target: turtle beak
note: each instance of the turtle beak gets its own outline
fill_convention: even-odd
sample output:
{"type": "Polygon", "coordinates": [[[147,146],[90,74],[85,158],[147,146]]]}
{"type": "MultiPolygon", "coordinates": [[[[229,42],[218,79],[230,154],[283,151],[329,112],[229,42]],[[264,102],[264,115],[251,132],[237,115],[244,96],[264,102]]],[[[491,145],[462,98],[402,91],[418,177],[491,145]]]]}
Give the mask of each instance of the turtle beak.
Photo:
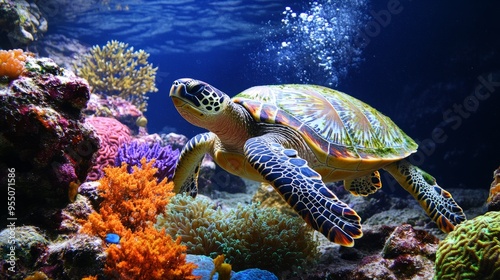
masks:
{"type": "Polygon", "coordinates": [[[188,90],[187,85],[194,80],[192,79],[177,79],[173,84],[171,88],[169,96],[170,96],[174,105],[182,116],[186,118],[190,115],[197,118],[203,117],[204,114],[197,108],[200,104],[199,100],[191,93],[188,90]]]}

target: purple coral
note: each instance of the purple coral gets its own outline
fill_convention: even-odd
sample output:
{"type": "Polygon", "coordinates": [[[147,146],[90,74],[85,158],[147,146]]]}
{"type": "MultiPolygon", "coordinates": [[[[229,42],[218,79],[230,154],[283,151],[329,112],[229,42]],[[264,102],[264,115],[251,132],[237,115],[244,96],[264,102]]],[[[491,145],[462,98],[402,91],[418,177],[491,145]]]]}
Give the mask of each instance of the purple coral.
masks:
{"type": "Polygon", "coordinates": [[[170,145],[162,146],[158,143],[156,143],[151,146],[145,143],[140,143],[135,141],[128,144],[122,145],[118,151],[114,166],[119,166],[125,162],[128,166],[128,171],[132,173],[132,166],[140,166],[140,161],[144,156],[148,162],[153,159],[156,160],[153,166],[158,169],[157,173],[155,175],[159,182],[165,178],[171,179],[173,175],[178,158],[180,154],[179,149],[173,150],[170,145]]]}

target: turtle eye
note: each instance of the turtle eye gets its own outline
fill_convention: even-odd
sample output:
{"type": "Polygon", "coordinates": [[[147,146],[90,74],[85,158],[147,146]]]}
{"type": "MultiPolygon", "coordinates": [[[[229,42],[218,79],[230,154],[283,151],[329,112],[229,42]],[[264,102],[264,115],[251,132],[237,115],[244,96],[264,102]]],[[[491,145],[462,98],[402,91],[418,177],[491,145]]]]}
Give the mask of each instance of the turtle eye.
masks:
{"type": "Polygon", "coordinates": [[[204,91],[205,87],[205,86],[199,83],[198,83],[194,85],[190,84],[187,85],[187,92],[191,94],[197,96],[195,95],[199,94],[204,91]]]}

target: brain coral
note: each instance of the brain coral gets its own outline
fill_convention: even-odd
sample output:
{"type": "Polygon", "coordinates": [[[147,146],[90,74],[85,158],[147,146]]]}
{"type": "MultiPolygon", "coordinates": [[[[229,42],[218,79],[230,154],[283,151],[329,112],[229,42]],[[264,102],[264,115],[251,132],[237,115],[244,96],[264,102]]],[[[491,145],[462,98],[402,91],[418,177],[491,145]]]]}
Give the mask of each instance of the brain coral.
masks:
{"type": "Polygon", "coordinates": [[[157,68],[153,68],[147,61],[149,54],[141,50],[134,52],[133,46],[129,49],[127,44],[113,40],[107,43],[104,47],[94,46],[90,51],[90,53],[83,58],[82,65],[78,70],[78,74],[82,77],[88,80],[94,91],[107,95],[118,95],[134,104],[142,111],[146,111],[147,103],[147,93],[159,91],[155,86],[155,80],[157,68]]]}
{"type": "Polygon", "coordinates": [[[489,280],[500,279],[500,212],[494,212],[487,213],[470,220],[466,221],[457,226],[444,240],[440,242],[436,257],[435,268],[436,272],[435,279],[474,279],[489,280]]]}
{"type": "Polygon", "coordinates": [[[295,266],[304,266],[316,253],[316,244],[311,237],[311,229],[304,224],[298,217],[292,217],[281,213],[277,210],[272,208],[259,208],[257,204],[242,206],[227,212],[222,210],[206,199],[199,197],[195,199],[189,196],[180,194],[173,197],[166,208],[166,212],[158,217],[157,226],[164,227],[169,235],[182,237],[182,242],[188,247],[188,253],[208,255],[214,257],[221,254],[225,255],[227,261],[236,271],[248,268],[258,268],[268,270],[277,273],[290,269],[295,266]]]}
{"type": "Polygon", "coordinates": [[[95,163],[92,168],[87,177],[87,181],[93,181],[97,180],[103,176],[103,168],[107,166],[114,166],[119,147],[131,141],[130,131],[128,127],[124,125],[115,119],[103,117],[91,117],[85,119],[85,123],[93,127],[97,134],[100,141],[100,147],[96,158],[95,159],[95,163]]]}

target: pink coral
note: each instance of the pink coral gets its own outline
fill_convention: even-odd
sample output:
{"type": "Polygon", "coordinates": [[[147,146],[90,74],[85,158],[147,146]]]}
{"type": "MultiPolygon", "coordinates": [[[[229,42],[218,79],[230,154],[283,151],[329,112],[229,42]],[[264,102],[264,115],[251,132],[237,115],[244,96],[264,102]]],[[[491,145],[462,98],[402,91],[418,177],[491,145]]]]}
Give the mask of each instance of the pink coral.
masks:
{"type": "Polygon", "coordinates": [[[102,169],[107,166],[114,166],[115,157],[120,146],[131,141],[131,137],[129,128],[118,121],[116,119],[104,117],[93,117],[85,119],[85,123],[93,127],[97,134],[100,141],[100,146],[93,166],[87,177],[87,181],[94,181],[100,179],[103,175],[102,169]]]}

